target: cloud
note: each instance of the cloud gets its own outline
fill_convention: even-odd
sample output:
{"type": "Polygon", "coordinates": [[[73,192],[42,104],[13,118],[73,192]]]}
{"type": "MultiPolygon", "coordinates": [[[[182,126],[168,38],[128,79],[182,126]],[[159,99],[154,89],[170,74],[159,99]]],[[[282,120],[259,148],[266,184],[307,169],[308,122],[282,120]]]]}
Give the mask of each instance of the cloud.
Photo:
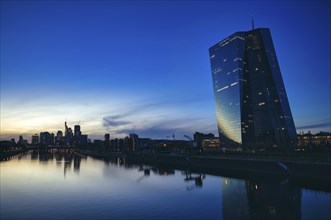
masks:
{"type": "Polygon", "coordinates": [[[320,128],[324,128],[329,127],[330,129],[331,125],[331,122],[324,122],[326,123],[313,124],[309,125],[301,126],[296,127],[296,129],[311,129],[320,128]]]}
{"type": "Polygon", "coordinates": [[[185,139],[184,135],[192,136],[195,131],[212,133],[216,133],[217,128],[213,110],[209,110],[209,105],[206,106],[205,99],[199,98],[186,98],[163,96],[156,97],[151,97],[140,99],[130,102],[126,102],[125,105],[117,106],[117,108],[113,106],[108,114],[103,115],[102,120],[102,125],[112,137],[124,137],[131,133],[137,133],[140,137],[157,138],[172,138],[173,132],[176,136],[176,139],[185,139]]]}
{"type": "Polygon", "coordinates": [[[117,127],[119,126],[131,124],[131,122],[123,120],[119,120],[117,119],[121,119],[126,116],[122,115],[115,115],[113,116],[109,116],[103,117],[103,126],[108,128],[111,127],[117,127]]]}
{"type": "Polygon", "coordinates": [[[212,133],[216,134],[216,126],[213,121],[207,119],[199,118],[190,118],[172,119],[166,118],[168,119],[161,119],[157,121],[151,122],[148,124],[141,125],[140,127],[134,126],[133,122],[130,126],[125,126],[121,128],[116,128],[112,131],[114,135],[127,135],[131,133],[137,134],[141,137],[144,137],[156,139],[172,139],[173,134],[175,135],[175,139],[187,139],[183,137],[186,135],[193,137],[193,133],[197,131],[207,133],[213,132],[212,133]],[[197,124],[202,124],[206,126],[197,127],[197,124]]]}

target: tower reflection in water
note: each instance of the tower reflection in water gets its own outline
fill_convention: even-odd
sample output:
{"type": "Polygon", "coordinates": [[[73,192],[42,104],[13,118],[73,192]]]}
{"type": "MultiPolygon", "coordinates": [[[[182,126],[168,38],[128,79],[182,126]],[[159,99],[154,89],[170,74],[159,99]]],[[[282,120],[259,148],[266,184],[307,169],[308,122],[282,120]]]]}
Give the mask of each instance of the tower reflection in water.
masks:
{"type": "Polygon", "coordinates": [[[64,177],[66,177],[66,173],[71,170],[73,163],[73,169],[75,173],[79,173],[80,169],[81,157],[75,154],[69,150],[44,150],[38,151],[40,150],[36,150],[32,152],[31,153],[31,160],[40,160],[38,161],[45,164],[47,163],[54,160],[54,158],[55,158],[57,166],[61,167],[63,163],[64,166],[64,177]]]}
{"type": "Polygon", "coordinates": [[[223,218],[226,219],[289,219],[301,219],[301,189],[297,188],[293,188],[286,183],[278,183],[272,182],[264,183],[260,183],[249,180],[245,180],[222,178],[222,182],[223,218]]]}

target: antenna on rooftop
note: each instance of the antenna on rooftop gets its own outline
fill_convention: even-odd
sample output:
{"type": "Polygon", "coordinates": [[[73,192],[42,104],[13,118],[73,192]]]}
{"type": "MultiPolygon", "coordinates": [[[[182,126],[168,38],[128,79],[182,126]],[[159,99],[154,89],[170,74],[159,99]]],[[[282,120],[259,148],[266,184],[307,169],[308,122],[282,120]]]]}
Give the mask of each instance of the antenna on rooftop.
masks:
{"type": "Polygon", "coordinates": [[[254,17],[252,15],[252,30],[254,30],[254,17]]]}

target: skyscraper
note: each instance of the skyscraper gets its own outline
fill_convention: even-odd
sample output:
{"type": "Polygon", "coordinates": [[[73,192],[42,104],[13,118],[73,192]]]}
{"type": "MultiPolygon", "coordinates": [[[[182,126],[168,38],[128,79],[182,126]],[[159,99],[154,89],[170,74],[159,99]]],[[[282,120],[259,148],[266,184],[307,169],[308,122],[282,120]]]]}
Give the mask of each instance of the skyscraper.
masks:
{"type": "Polygon", "coordinates": [[[81,134],[80,125],[75,125],[74,128],[74,136],[78,138],[79,138],[81,134]]]}
{"type": "Polygon", "coordinates": [[[33,136],[32,134],[31,144],[33,145],[37,145],[39,142],[39,138],[38,134],[34,134],[33,136]]]}
{"type": "Polygon", "coordinates": [[[219,136],[222,144],[229,147],[258,148],[276,146],[288,146],[296,142],[296,132],[284,85],[269,29],[267,28],[259,28],[244,32],[237,32],[216,44],[209,49],[217,119],[218,123],[219,136]]]}

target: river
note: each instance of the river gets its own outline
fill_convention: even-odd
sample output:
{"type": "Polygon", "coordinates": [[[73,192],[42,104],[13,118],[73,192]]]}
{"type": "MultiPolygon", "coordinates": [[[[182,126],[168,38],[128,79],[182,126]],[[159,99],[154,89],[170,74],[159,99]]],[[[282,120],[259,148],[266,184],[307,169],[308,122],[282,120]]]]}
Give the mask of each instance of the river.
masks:
{"type": "Polygon", "coordinates": [[[71,152],[61,151],[35,152],[37,151],[16,156],[0,163],[1,167],[1,190],[0,219],[143,219],[268,219],[331,219],[331,193],[298,187],[291,184],[285,180],[278,180],[262,179],[258,181],[250,179],[239,179],[201,173],[193,173],[188,170],[176,170],[169,168],[141,164],[136,165],[127,163],[124,159],[118,158],[110,160],[95,159],[90,157],[81,157],[71,152]]]}

